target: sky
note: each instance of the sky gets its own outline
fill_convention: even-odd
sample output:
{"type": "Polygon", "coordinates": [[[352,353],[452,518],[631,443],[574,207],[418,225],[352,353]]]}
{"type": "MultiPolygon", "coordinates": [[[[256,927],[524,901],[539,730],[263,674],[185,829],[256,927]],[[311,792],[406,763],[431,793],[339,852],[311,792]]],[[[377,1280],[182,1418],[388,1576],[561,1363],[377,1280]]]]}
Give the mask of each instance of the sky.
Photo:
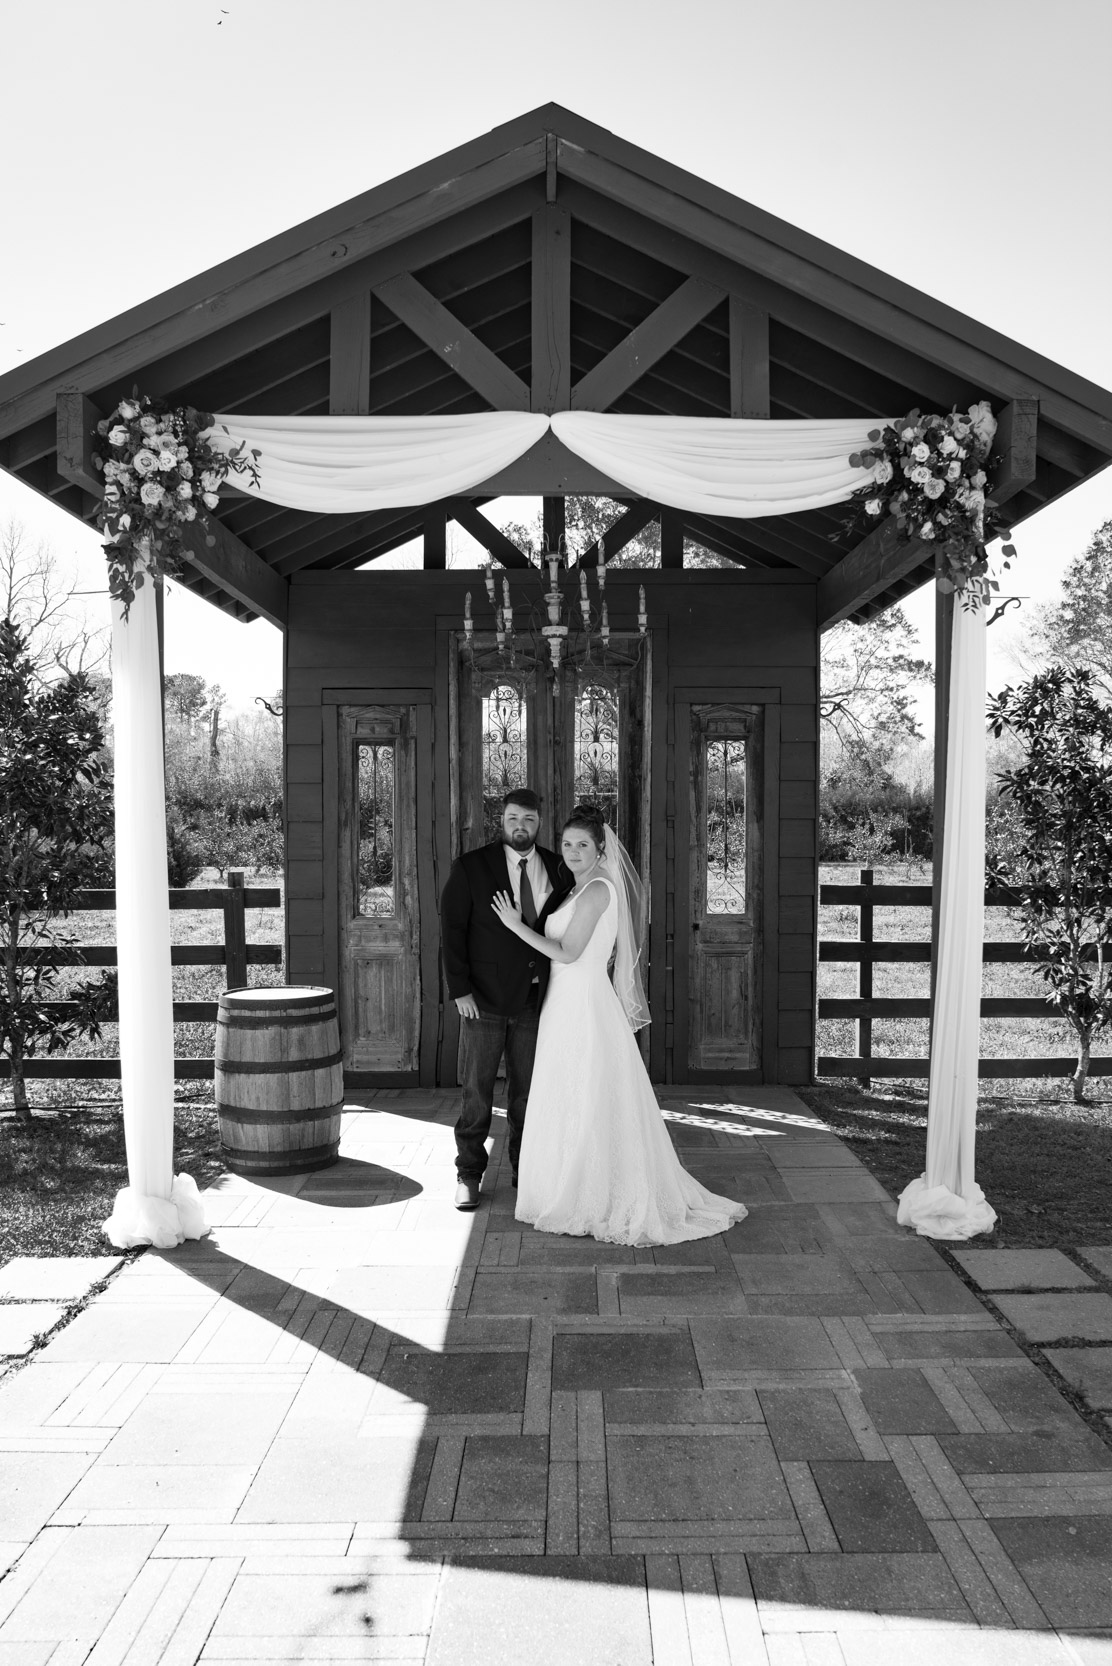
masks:
{"type": "MultiPolygon", "coordinates": [[[[0,42],[7,65],[0,137],[8,163],[0,193],[0,371],[10,368],[192,275],[550,99],[912,284],[1104,386],[1112,386],[1108,275],[1112,268],[1112,102],[1106,93],[1112,22],[1109,0],[951,0],[883,9],[848,0],[565,0],[555,9],[498,0],[171,0],[166,4],[53,0],[49,5],[6,7],[0,42]]],[[[166,670],[191,670],[222,684],[235,708],[281,685],[280,633],[263,621],[241,626],[172,585],[167,603],[166,670]]],[[[1035,600],[1053,597],[1065,564],[1112,513],[1112,470],[1019,527],[1019,560],[1005,588],[1035,600]]],[[[0,471],[0,518],[16,517],[72,564],[91,619],[108,618],[98,539],[0,471]]],[[[990,688],[1016,676],[1007,647],[1024,633],[1014,610],[990,631],[990,688]]],[[[934,600],[926,587],[905,607],[930,654],[934,600]]],[[[476,547],[459,535],[458,560],[474,559],[476,547]]]]}

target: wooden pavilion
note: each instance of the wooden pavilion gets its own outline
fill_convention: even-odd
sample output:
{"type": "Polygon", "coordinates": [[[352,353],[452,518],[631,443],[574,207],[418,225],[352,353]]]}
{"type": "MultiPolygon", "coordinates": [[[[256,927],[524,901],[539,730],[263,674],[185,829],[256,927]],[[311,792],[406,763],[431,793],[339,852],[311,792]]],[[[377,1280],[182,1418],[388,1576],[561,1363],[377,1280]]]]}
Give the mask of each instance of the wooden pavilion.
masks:
{"type": "MultiPolygon", "coordinates": [[[[661,1081],[807,1082],[814,1069],[819,633],[839,619],[867,619],[930,577],[931,547],[897,545],[886,529],[853,546],[838,509],[733,521],[686,513],[631,495],[549,435],[518,461],[458,498],[360,515],[308,514],[225,491],[210,546],[197,534],[183,586],[245,623],[263,616],[285,632],[287,979],[338,988],[346,1072],[351,1083],[453,1083],[458,1024],[438,971],[438,892],[455,853],[482,841],[494,787],[509,780],[538,786],[555,820],[593,770],[651,890],[649,1069],[661,1081]],[[660,523],[660,568],[610,574],[611,654],[551,686],[524,630],[509,661],[495,649],[481,575],[446,568],[447,524],[453,520],[486,547],[521,616],[543,587],[528,557],[483,514],[484,502],[509,494],[541,497],[547,543],[559,547],[568,496],[603,495],[616,502],[604,554],[612,557],[652,521],[660,523]],[[376,571],[376,559],[422,537],[422,572],[376,571]],[[685,542],[726,558],[718,570],[684,567],[685,542]],[[469,652],[462,619],[466,591],[474,597],[475,639],[469,652]],[[646,590],[647,631],[638,628],[640,586],[646,590]]],[[[573,410],[748,419],[876,417],[990,401],[1001,425],[991,495],[1018,523],[1112,460],[1112,394],[905,285],[551,104],[244,253],[0,378],[0,465],[78,518],[91,521],[102,485],[92,461],[94,423],[132,389],[215,412],[259,415],[573,410]]],[[[940,602],[940,699],[945,700],[946,603],[940,602]]],[[[593,569],[598,548],[571,554],[593,569]]]]}

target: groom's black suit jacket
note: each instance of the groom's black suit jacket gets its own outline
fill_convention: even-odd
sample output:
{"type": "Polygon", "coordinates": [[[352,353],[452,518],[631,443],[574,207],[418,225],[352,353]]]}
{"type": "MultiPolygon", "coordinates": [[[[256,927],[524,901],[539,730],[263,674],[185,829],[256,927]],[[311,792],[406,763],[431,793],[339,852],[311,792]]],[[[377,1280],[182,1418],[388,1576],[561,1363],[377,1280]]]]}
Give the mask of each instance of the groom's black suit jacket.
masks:
{"type": "MultiPolygon", "coordinates": [[[[535,977],[539,980],[539,998],[543,1001],[550,970],[550,959],[510,931],[495,914],[492,905],[496,892],[512,892],[507,861],[508,849],[500,840],[460,856],[454,863],[443,891],[441,914],[443,963],[449,995],[453,1000],[472,994],[481,1009],[509,1017],[523,1010],[535,977]]],[[[554,852],[537,845],[536,850],[546,869],[552,890],[540,912],[536,929],[542,932],[546,915],[565,899],[573,883],[554,852]]]]}

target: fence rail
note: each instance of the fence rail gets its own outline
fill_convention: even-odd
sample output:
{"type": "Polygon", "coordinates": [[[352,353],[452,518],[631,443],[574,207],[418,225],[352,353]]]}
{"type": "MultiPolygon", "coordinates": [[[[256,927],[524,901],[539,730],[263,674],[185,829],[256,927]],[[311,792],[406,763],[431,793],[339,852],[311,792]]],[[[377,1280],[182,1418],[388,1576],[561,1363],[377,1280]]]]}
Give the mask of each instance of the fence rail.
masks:
{"type": "MultiPolygon", "coordinates": [[[[857,963],[859,991],[855,997],[818,997],[818,1018],[856,1020],[858,1028],[858,1051],[855,1056],[820,1055],[815,1063],[818,1075],[855,1078],[866,1084],[873,1079],[928,1077],[929,1058],[887,1057],[874,1053],[872,1027],[875,1020],[898,1018],[931,1018],[930,997],[874,997],[871,968],[878,963],[930,963],[931,942],[875,941],[875,909],[880,908],[932,907],[932,888],[928,885],[876,885],[873,869],[861,869],[858,884],[824,883],[819,888],[819,905],[856,906],[860,914],[857,939],[822,938],[819,945],[819,963],[857,963]]],[[[1034,1058],[981,1058],[978,1071],[982,1078],[1012,1078],[1072,1075],[1077,1065],[1070,1057],[1034,1058]]],[[[981,1018],[1059,1019],[1061,1015],[1047,1000],[1036,997],[982,997],[981,1018]]],[[[1049,958],[1047,950],[1029,950],[1020,942],[988,941],[982,946],[984,964],[1037,964],[1049,958]]],[[[988,888],[985,894],[985,908],[1016,907],[1016,897],[1004,889],[988,888]]],[[[1091,1060],[1090,1075],[1112,1075],[1112,1058],[1091,1060]]],[[[1089,947],[1083,958],[1096,960],[1096,947],[1089,947]]]]}
{"type": "MultiPolygon", "coordinates": [[[[169,891],[170,911],[223,911],[225,940],[221,943],[171,946],[172,966],[225,965],[227,988],[246,986],[249,965],[282,965],[283,949],[277,944],[249,944],[246,939],[246,912],[248,908],[282,908],[282,891],[276,887],[247,887],[242,871],[229,870],[227,887],[173,888],[169,891]]],[[[88,1057],[68,1058],[55,1056],[25,1060],[25,1078],[78,1079],[119,1079],[120,1059],[88,1057]]],[[[30,963],[67,967],[110,967],[118,964],[115,945],[92,945],[66,949],[44,949],[28,956],[30,963]]],[[[216,1022],[219,1004],[215,1001],[174,1001],[173,1022],[216,1022]]],[[[117,903],[115,889],[89,889],[76,894],[73,912],[113,912],[117,903]]],[[[215,1073],[213,1058],[174,1058],[174,1072],[176,1079],[211,1079],[215,1073]]],[[[44,1002],[48,1010],[63,1016],[77,1011],[75,1001],[44,1002]]],[[[0,1059],[0,1080],[10,1078],[10,1062],[0,1059]]]]}

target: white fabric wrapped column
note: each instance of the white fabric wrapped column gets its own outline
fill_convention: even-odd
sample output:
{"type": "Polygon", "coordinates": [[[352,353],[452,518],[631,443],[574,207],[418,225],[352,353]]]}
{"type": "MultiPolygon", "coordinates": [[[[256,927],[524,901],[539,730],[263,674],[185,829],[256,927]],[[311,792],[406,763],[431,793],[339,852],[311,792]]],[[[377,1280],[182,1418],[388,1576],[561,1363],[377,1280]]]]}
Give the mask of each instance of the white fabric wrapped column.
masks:
{"type": "Polygon", "coordinates": [[[974,1178],[985,882],[986,674],[986,618],[984,606],[968,611],[958,598],[953,613],[944,836],[929,1088],[926,1171],[905,1188],[899,1200],[898,1222],[936,1239],[964,1239],[991,1229],[997,1217],[974,1178]]]}
{"type": "Polygon", "coordinates": [[[173,1175],[174,1099],[174,1060],[162,722],[155,588],[148,575],[124,621],[122,605],[113,600],[112,662],[115,796],[116,904],[121,1074],[129,1185],[119,1192],[104,1231],[118,1249],[150,1244],[164,1249],[208,1232],[200,1199],[193,1177],[173,1175]]]}

